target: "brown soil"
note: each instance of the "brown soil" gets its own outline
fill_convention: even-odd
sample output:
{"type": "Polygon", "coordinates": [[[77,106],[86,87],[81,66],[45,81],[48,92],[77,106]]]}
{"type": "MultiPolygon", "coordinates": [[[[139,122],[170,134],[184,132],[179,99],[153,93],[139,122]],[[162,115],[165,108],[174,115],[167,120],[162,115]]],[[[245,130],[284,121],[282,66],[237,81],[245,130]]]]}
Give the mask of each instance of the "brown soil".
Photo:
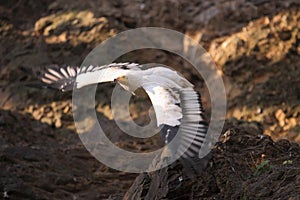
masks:
{"type": "MultiPolygon", "coordinates": [[[[25,87],[25,84],[35,80],[22,71],[21,67],[37,67],[54,63],[80,65],[87,54],[103,40],[122,31],[137,27],[154,26],[170,28],[189,35],[199,42],[209,52],[222,74],[225,83],[228,101],[228,108],[225,135],[215,147],[210,165],[196,182],[184,182],[177,189],[176,174],[166,185],[164,196],[151,193],[147,183],[141,184],[144,192],[138,196],[143,197],[149,193],[151,197],[175,199],[175,195],[185,192],[184,198],[206,199],[297,199],[300,194],[300,147],[300,23],[300,5],[298,0],[277,1],[253,0],[173,1],[169,0],[147,1],[69,1],[55,0],[30,1],[16,0],[0,2],[0,135],[2,139],[0,143],[0,182],[1,198],[16,199],[122,199],[138,175],[115,171],[101,164],[89,154],[76,134],[72,116],[71,101],[71,94],[25,87]]],[[[119,60],[145,63],[154,61],[172,66],[183,73],[193,83],[202,94],[204,106],[209,113],[210,104],[208,93],[202,80],[189,70],[189,65],[173,55],[158,51],[144,51],[126,55],[119,60]]],[[[114,85],[106,84],[98,88],[96,109],[108,135],[120,133],[111,119],[111,112],[108,100],[114,85]]],[[[152,149],[161,145],[156,137],[145,141],[133,141],[127,138],[111,136],[116,143],[123,148],[140,151],[152,149]]],[[[136,104],[131,109],[133,117],[139,124],[148,119],[143,98],[134,100],[136,104]]],[[[137,180],[147,177],[150,182],[155,179],[155,174],[142,174],[137,180]]]]}

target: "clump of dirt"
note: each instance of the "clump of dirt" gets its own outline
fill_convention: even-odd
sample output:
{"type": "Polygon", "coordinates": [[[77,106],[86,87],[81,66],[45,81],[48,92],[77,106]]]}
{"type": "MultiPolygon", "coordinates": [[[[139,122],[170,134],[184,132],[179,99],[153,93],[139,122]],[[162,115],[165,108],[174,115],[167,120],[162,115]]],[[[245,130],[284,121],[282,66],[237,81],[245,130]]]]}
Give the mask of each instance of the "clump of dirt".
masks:
{"type": "Polygon", "coordinates": [[[70,11],[68,12],[56,13],[46,17],[39,19],[35,24],[35,32],[40,34],[45,37],[45,42],[49,44],[57,44],[64,43],[68,41],[68,44],[72,46],[77,46],[83,43],[88,44],[95,43],[99,43],[109,37],[116,34],[113,30],[107,31],[108,27],[108,22],[106,18],[95,18],[93,13],[89,11],[70,11]]]}

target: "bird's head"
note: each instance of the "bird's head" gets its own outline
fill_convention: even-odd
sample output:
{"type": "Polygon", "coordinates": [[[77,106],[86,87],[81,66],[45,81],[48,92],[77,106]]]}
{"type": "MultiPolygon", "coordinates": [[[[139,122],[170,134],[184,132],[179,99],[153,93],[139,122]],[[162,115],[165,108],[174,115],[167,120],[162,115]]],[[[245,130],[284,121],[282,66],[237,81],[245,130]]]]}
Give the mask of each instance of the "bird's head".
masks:
{"type": "Polygon", "coordinates": [[[119,77],[115,79],[114,78],[114,82],[119,84],[121,87],[130,92],[134,95],[142,96],[146,95],[143,93],[145,93],[143,89],[142,88],[137,86],[136,82],[132,79],[131,78],[129,82],[128,76],[121,76],[119,77]]]}
{"type": "Polygon", "coordinates": [[[115,83],[117,83],[126,90],[129,91],[130,91],[129,82],[127,77],[125,76],[121,76],[115,79],[114,80],[115,83]]]}
{"type": "Polygon", "coordinates": [[[127,85],[128,87],[128,78],[126,76],[122,76],[120,77],[119,77],[115,79],[114,80],[115,83],[119,83],[121,85],[127,85]]]}

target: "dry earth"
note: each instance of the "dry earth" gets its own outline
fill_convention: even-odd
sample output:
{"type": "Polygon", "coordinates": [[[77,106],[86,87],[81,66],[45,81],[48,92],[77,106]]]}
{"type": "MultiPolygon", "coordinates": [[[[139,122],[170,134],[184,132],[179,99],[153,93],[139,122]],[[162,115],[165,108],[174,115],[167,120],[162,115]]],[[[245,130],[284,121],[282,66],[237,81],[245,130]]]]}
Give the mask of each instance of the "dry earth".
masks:
{"type": "MultiPolygon", "coordinates": [[[[56,91],[27,88],[26,84],[35,80],[19,69],[23,67],[35,67],[48,65],[54,63],[80,65],[87,54],[102,41],[122,31],[137,27],[152,26],[170,28],[186,34],[198,41],[211,55],[224,79],[228,102],[226,133],[214,149],[211,164],[196,183],[185,183],[172,193],[167,191],[164,198],[174,199],[174,194],[182,194],[185,198],[204,199],[298,199],[300,192],[300,160],[299,155],[300,127],[300,4],[298,0],[277,1],[255,0],[171,1],[173,0],[157,1],[75,1],[50,0],[34,1],[0,1],[0,127],[1,143],[0,160],[1,164],[0,177],[1,199],[122,199],[138,175],[115,171],[106,167],[93,158],[83,146],[76,133],[72,116],[71,93],[62,94],[56,91]]],[[[151,150],[161,145],[156,138],[134,141],[120,134],[112,136],[120,131],[111,119],[109,100],[114,85],[106,84],[98,88],[96,109],[107,134],[121,147],[135,151],[151,150]]],[[[153,61],[171,66],[178,70],[193,83],[201,93],[208,117],[210,112],[210,99],[204,83],[182,59],[164,52],[150,50],[133,52],[125,55],[118,60],[145,63],[153,61]]],[[[135,99],[131,109],[133,118],[139,123],[147,121],[147,98],[135,99]]],[[[158,194],[149,193],[147,189],[148,185],[144,184],[144,192],[140,197],[150,194],[159,198],[158,194]]],[[[175,183],[173,178],[167,185],[175,183]]]]}

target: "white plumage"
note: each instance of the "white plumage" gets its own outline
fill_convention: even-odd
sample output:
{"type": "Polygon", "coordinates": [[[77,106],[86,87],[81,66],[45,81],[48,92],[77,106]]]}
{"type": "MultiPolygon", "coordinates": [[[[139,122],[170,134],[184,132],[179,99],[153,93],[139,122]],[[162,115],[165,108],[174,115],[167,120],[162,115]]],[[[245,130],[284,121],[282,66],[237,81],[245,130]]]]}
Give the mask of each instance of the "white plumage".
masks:
{"type": "Polygon", "coordinates": [[[203,112],[200,97],[197,92],[195,92],[191,83],[175,71],[165,67],[156,67],[143,70],[140,65],[133,63],[114,63],[109,65],[99,66],[74,67],[70,66],[60,67],[56,65],[47,67],[43,70],[39,69],[37,75],[44,84],[48,87],[58,89],[62,91],[72,90],[73,87],[80,88],[88,85],[106,82],[117,82],[126,90],[133,93],[139,87],[143,88],[148,95],[153,105],[155,111],[157,122],[157,126],[166,126],[162,130],[162,134],[166,143],[169,143],[174,137],[179,129],[181,141],[180,146],[170,150],[174,153],[183,154],[183,158],[189,158],[197,157],[205,136],[207,129],[206,124],[202,115],[203,112]],[[189,149],[185,152],[181,152],[185,149],[189,149]],[[187,147],[191,143],[193,144],[187,147]]]}

